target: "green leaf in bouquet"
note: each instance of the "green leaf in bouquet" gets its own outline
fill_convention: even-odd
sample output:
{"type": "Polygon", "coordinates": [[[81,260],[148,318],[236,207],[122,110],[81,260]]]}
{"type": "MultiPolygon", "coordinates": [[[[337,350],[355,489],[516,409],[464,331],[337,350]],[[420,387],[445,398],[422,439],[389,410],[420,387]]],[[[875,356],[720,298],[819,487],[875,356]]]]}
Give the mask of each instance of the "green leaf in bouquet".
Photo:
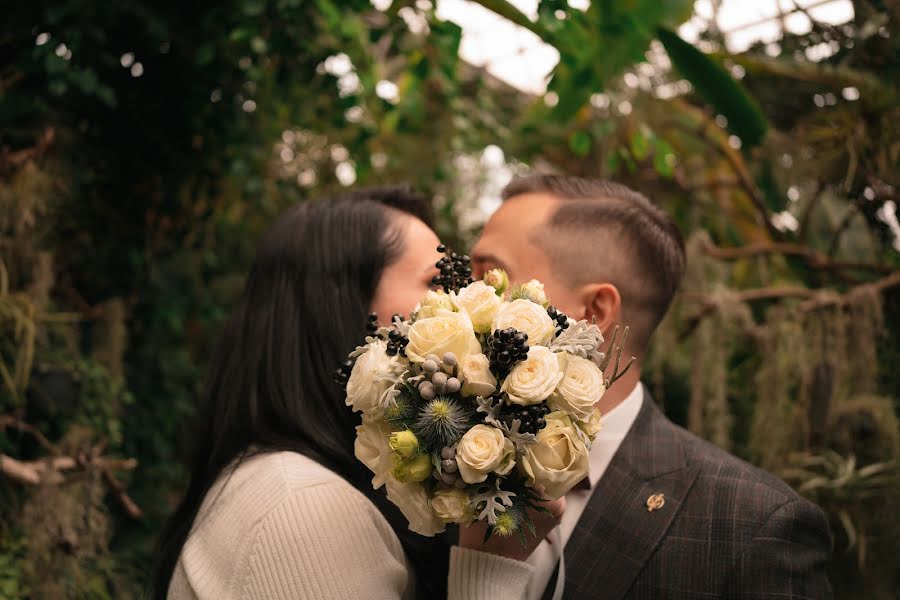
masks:
{"type": "Polygon", "coordinates": [[[443,475],[442,462],[441,452],[440,448],[439,448],[431,452],[431,457],[432,463],[434,467],[437,471],[439,475],[443,475]]]}
{"type": "Polygon", "coordinates": [[[530,516],[526,510],[524,513],[523,522],[526,527],[532,536],[536,537],[537,535],[536,529],[534,524],[530,516]]]}

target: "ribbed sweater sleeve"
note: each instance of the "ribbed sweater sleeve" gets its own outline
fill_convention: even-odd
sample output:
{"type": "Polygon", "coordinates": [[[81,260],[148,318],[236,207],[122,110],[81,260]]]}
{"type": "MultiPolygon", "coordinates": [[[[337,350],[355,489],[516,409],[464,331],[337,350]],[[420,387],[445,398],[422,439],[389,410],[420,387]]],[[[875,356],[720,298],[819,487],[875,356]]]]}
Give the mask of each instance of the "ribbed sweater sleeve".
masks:
{"type": "MultiPolygon", "coordinates": [[[[205,503],[176,567],[168,593],[169,600],[327,600],[336,599],[397,600],[415,597],[415,582],[401,543],[389,524],[368,498],[331,472],[300,455],[281,453],[258,457],[239,467],[216,500],[205,503]]],[[[471,550],[452,548],[448,583],[450,600],[514,600],[523,598],[533,567],[525,563],[471,550]]]]}
{"type": "Polygon", "coordinates": [[[448,588],[448,600],[517,600],[526,597],[526,589],[535,567],[524,562],[455,546],[451,549],[448,588]]]}
{"type": "Polygon", "coordinates": [[[253,539],[245,558],[246,574],[242,587],[241,599],[301,599],[342,600],[350,598],[401,598],[406,587],[408,577],[401,545],[394,534],[374,517],[374,506],[360,494],[348,494],[341,484],[325,483],[295,490],[259,522],[252,535],[253,539]]]}

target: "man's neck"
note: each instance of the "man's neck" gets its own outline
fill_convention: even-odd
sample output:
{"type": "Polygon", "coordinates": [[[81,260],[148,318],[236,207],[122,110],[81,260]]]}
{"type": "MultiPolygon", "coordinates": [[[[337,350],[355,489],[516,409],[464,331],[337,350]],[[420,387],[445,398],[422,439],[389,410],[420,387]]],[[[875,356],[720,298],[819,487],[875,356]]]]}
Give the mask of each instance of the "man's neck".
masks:
{"type": "Polygon", "coordinates": [[[640,383],[641,371],[641,365],[636,361],[624,375],[617,380],[604,394],[599,402],[595,405],[601,412],[601,414],[606,414],[624,401],[635,387],[640,383]]]}

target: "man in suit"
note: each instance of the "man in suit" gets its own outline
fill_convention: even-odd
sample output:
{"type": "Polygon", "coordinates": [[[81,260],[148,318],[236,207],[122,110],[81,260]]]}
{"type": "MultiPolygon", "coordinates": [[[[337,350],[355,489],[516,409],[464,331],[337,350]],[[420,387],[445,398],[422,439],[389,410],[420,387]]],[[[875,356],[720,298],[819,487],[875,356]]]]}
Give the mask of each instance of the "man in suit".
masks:
{"type": "Polygon", "coordinates": [[[536,567],[529,595],[533,598],[670,599],[754,598],[819,599],[832,597],[825,569],[832,542],[822,510],[800,497],[779,479],[738,459],[671,423],[657,408],[640,381],[641,363],[651,336],[670,305],[685,269],[684,243],[672,220],[642,195],[615,183],[574,177],[539,175],[516,179],[503,191],[504,202],[487,224],[471,255],[477,276],[493,268],[504,268],[513,282],[542,281],[553,304],[575,319],[594,319],[607,337],[617,323],[631,327],[625,354],[638,357],[633,367],[600,400],[604,426],[591,449],[589,478],[566,496],[567,508],[562,523],[528,560],[536,567]]]}

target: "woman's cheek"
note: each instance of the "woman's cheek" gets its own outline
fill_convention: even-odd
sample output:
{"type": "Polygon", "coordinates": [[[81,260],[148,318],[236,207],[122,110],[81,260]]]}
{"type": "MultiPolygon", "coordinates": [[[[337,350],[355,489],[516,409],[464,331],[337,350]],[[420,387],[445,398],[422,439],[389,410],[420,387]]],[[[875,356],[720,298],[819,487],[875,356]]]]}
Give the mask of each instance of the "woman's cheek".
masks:
{"type": "Polygon", "coordinates": [[[396,290],[393,303],[394,309],[392,313],[385,316],[385,320],[389,320],[393,314],[399,314],[406,319],[416,306],[426,294],[427,288],[421,287],[414,284],[412,285],[405,285],[401,288],[396,290]]]}

